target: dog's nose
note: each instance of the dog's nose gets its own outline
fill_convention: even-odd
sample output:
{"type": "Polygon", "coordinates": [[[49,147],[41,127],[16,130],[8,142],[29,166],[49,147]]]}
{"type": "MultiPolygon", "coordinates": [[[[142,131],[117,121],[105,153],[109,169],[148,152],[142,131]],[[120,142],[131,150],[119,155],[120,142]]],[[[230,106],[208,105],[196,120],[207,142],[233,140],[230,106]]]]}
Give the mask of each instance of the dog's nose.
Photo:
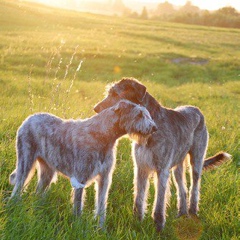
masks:
{"type": "Polygon", "coordinates": [[[156,125],[154,125],[152,129],[153,132],[156,132],[158,129],[156,125]]]}
{"type": "Polygon", "coordinates": [[[99,105],[97,105],[94,107],[94,111],[97,113],[101,112],[100,111],[99,105]]]}

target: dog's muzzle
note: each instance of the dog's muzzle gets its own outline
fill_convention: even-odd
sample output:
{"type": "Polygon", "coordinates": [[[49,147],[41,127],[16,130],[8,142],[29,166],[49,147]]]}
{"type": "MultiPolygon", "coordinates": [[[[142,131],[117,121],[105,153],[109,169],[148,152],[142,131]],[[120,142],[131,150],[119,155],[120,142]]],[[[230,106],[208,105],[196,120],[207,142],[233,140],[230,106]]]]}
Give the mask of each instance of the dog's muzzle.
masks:
{"type": "Polygon", "coordinates": [[[99,104],[94,107],[94,111],[97,113],[101,112],[101,108],[100,108],[99,104]]]}
{"type": "Polygon", "coordinates": [[[156,125],[155,124],[152,128],[152,133],[156,132],[158,129],[156,125]]]}

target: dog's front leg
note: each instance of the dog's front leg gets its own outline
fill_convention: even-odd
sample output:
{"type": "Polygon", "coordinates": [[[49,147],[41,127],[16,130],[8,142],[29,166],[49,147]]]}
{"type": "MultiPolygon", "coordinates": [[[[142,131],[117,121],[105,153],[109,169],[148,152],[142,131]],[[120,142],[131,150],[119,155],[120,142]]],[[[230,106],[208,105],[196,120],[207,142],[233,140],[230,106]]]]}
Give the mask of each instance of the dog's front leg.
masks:
{"type": "Polygon", "coordinates": [[[153,215],[152,216],[156,225],[156,227],[157,231],[161,231],[164,227],[166,220],[166,199],[169,175],[169,171],[167,169],[166,171],[162,170],[159,172],[157,172],[157,176],[155,180],[155,199],[153,215]]]}
{"type": "Polygon", "coordinates": [[[146,201],[148,192],[149,184],[149,178],[148,180],[149,175],[148,171],[145,169],[140,168],[142,167],[136,166],[134,172],[134,188],[135,186],[134,193],[134,213],[138,218],[141,222],[143,220],[146,206],[146,201]]]}
{"type": "Polygon", "coordinates": [[[73,191],[73,213],[76,215],[80,215],[82,211],[83,206],[83,202],[84,188],[77,188],[79,189],[74,188],[73,191]]]}
{"type": "Polygon", "coordinates": [[[97,180],[96,185],[96,199],[95,201],[96,205],[95,216],[96,218],[99,217],[99,227],[102,228],[103,228],[106,216],[106,211],[108,196],[108,194],[112,179],[112,174],[110,173],[106,173],[106,171],[103,175],[102,173],[97,180]]]}

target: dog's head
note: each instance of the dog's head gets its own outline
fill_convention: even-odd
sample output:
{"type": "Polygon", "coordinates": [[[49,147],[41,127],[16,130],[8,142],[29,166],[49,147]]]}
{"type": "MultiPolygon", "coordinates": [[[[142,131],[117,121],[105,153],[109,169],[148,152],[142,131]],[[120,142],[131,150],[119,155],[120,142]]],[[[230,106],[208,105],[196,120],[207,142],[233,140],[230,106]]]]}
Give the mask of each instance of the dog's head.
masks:
{"type": "Polygon", "coordinates": [[[140,83],[140,82],[133,78],[124,78],[118,82],[107,87],[107,93],[105,98],[94,107],[94,111],[98,113],[104,110],[105,109],[110,107],[114,105],[118,102],[123,99],[125,99],[137,104],[141,104],[145,96],[146,92],[146,87],[140,83]]]}
{"type": "Polygon", "coordinates": [[[148,137],[153,133],[157,131],[157,127],[155,123],[151,117],[150,114],[146,108],[142,106],[135,104],[134,103],[127,100],[120,100],[119,102],[109,109],[113,109],[114,111],[118,116],[119,120],[118,124],[125,134],[128,134],[131,138],[137,142],[143,144],[141,143],[147,142],[148,137]]]}

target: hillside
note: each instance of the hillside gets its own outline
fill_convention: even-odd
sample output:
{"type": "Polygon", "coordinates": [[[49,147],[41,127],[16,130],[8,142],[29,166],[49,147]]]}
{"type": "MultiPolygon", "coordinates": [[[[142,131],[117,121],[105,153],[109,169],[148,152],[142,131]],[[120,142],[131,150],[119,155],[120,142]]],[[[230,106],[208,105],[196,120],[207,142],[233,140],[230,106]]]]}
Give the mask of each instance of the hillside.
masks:
{"type": "Polygon", "coordinates": [[[231,80],[238,80],[239,60],[239,36],[240,30],[217,28],[196,27],[178,24],[171,24],[155,21],[145,21],[114,17],[110,17],[44,7],[40,5],[34,5],[27,3],[11,3],[1,2],[0,16],[1,32],[1,53],[2,57],[0,70],[17,71],[21,74],[28,74],[29,65],[33,65],[33,69],[41,75],[45,74],[47,62],[51,54],[55,54],[61,47],[61,56],[70,56],[76,50],[76,62],[83,60],[83,66],[80,79],[88,81],[95,79],[102,81],[111,81],[122,76],[134,76],[143,80],[150,80],[170,85],[180,84],[190,81],[217,82],[221,83],[231,80]]]}

